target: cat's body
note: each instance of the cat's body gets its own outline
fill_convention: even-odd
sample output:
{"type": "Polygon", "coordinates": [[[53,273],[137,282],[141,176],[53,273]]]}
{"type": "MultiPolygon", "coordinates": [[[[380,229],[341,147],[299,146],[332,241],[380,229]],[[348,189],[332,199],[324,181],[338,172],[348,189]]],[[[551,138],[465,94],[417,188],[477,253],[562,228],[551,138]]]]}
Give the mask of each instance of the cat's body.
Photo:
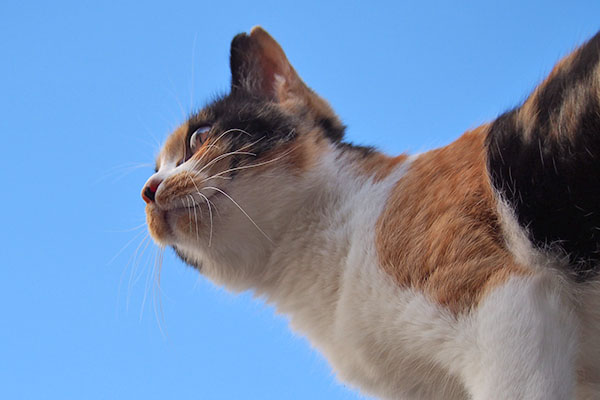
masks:
{"type": "Polygon", "coordinates": [[[181,258],[217,283],[236,291],[252,290],[289,316],[292,328],[304,334],[327,357],[341,379],[369,394],[388,399],[600,399],[600,297],[595,216],[600,205],[599,186],[584,188],[599,183],[600,147],[600,107],[600,40],[598,36],[561,64],[523,106],[467,134],[448,146],[419,155],[390,158],[376,151],[342,143],[343,127],[329,106],[302,83],[276,42],[258,27],[249,35],[238,35],[231,44],[232,94],[211,103],[172,134],[158,158],[157,171],[144,187],[149,229],[156,241],[174,248],[181,258]],[[539,159],[531,160],[532,146],[539,150],[539,159]],[[537,183],[547,197],[529,189],[537,183]],[[539,222],[545,211],[553,220],[539,222]],[[586,104],[597,105],[591,112],[586,104]]]}

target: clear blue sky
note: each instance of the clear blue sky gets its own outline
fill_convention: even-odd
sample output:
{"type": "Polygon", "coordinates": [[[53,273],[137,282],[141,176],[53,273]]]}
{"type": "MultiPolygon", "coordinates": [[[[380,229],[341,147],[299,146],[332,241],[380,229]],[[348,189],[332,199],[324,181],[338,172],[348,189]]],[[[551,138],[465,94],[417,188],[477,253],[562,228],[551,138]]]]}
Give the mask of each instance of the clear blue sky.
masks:
{"type": "Polygon", "coordinates": [[[158,145],[189,111],[229,86],[228,51],[232,36],[259,23],[279,41],[306,82],[330,101],[348,126],[348,139],[363,144],[372,144],[390,153],[423,151],[447,143],[467,129],[492,118],[520,101],[565,53],[600,29],[600,1],[558,1],[446,2],[298,2],[287,4],[280,1],[101,2],[82,1],[24,2],[0,1],[0,132],[2,139],[0,209],[0,316],[0,399],[356,399],[360,396],[337,383],[325,361],[304,340],[288,330],[286,320],[247,294],[234,296],[204,280],[166,251],[162,271],[162,293],[154,295],[152,272],[157,247],[141,242],[146,233],[140,189],[150,173],[158,145]],[[157,318],[154,304],[163,304],[157,318]]]}

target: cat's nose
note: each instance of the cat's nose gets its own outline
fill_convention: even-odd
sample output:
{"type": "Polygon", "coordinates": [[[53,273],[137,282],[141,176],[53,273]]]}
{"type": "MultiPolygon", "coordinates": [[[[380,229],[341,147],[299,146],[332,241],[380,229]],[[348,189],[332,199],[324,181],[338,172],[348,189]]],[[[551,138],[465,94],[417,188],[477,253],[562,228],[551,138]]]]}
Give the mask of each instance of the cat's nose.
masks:
{"type": "Polygon", "coordinates": [[[155,201],[155,195],[157,190],[159,186],[162,181],[163,180],[158,178],[152,177],[146,184],[143,189],[141,194],[143,199],[146,203],[150,203],[155,201]]]}

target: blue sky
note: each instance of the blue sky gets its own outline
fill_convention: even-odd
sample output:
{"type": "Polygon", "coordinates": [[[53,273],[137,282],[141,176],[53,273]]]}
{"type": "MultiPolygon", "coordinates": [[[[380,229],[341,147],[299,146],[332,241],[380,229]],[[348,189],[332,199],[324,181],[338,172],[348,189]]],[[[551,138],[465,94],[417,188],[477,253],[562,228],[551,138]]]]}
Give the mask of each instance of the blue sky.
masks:
{"type": "Polygon", "coordinates": [[[304,339],[288,331],[286,319],[247,294],[234,296],[209,283],[166,251],[162,268],[160,293],[155,293],[152,272],[157,250],[153,244],[146,245],[141,187],[151,172],[158,144],[192,110],[229,86],[228,54],[230,39],[259,23],[279,41],[305,82],[330,101],[348,127],[348,140],[376,146],[388,153],[423,151],[444,144],[522,100],[560,57],[600,29],[600,2],[566,1],[440,2],[298,2],[287,4],[280,1],[162,2],[12,2],[0,2],[0,133],[2,137],[0,231],[2,322],[0,326],[0,399],[358,399],[357,394],[338,383],[324,360],[304,339]]]}

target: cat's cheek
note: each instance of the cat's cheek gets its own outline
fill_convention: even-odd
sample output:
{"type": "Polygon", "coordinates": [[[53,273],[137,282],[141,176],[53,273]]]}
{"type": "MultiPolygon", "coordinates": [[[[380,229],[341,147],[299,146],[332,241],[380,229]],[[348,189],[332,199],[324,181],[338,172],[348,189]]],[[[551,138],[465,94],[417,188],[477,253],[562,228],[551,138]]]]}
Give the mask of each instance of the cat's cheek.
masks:
{"type": "Polygon", "coordinates": [[[167,220],[167,212],[158,208],[152,204],[148,204],[146,207],[146,218],[149,231],[153,239],[160,245],[169,245],[173,241],[173,237],[171,229],[167,220]]]}
{"type": "Polygon", "coordinates": [[[197,232],[200,227],[200,223],[197,216],[193,221],[190,216],[193,215],[193,211],[189,210],[171,210],[166,217],[166,220],[170,228],[172,237],[174,242],[178,242],[187,241],[193,233],[193,237],[197,237],[197,232]]]}

